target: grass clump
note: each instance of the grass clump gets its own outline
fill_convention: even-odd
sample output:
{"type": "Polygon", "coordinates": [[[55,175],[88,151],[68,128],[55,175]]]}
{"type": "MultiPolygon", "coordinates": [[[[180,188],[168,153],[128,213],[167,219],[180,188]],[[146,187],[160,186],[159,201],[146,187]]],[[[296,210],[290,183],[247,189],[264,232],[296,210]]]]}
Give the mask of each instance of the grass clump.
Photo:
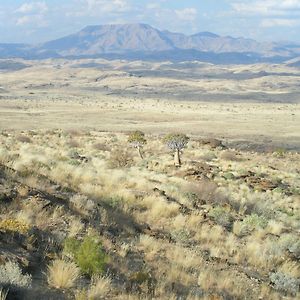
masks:
{"type": "Polygon", "coordinates": [[[72,257],[83,273],[91,276],[97,274],[103,274],[108,259],[106,255],[103,250],[101,243],[97,237],[93,236],[87,236],[81,241],[77,240],[73,238],[69,238],[65,241],[64,248],[64,253],[72,257]]]}
{"type": "Polygon", "coordinates": [[[72,262],[68,262],[64,260],[57,259],[52,262],[52,264],[48,266],[48,271],[47,276],[48,284],[52,287],[59,289],[66,289],[70,288],[74,286],[78,278],[79,278],[80,272],[79,268],[72,262]]]}
{"type": "Polygon", "coordinates": [[[75,300],[91,300],[106,299],[110,292],[112,288],[111,278],[110,277],[100,276],[93,276],[90,284],[87,289],[82,289],[77,291],[75,295],[75,300]]]}
{"type": "Polygon", "coordinates": [[[0,300],[6,300],[7,294],[8,296],[8,291],[5,290],[1,288],[0,291],[0,300]]]}

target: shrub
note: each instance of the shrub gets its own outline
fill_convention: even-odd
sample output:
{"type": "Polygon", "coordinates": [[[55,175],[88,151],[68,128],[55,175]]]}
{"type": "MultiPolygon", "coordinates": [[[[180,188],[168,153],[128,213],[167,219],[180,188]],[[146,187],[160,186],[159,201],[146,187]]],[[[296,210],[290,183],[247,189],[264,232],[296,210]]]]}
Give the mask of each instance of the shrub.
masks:
{"type": "Polygon", "coordinates": [[[79,277],[80,273],[79,269],[74,263],[65,261],[66,260],[60,260],[58,259],[53,261],[51,265],[48,266],[48,271],[47,276],[48,284],[53,287],[59,289],[65,289],[73,287],[75,283],[79,277]]]}
{"type": "Polygon", "coordinates": [[[190,183],[183,187],[183,191],[184,195],[191,203],[195,208],[199,208],[201,205],[210,203],[214,203],[219,204],[224,203],[227,201],[227,197],[218,190],[218,186],[215,182],[206,180],[202,180],[195,184],[190,183]]]}
{"type": "Polygon", "coordinates": [[[238,153],[234,151],[228,150],[224,151],[223,151],[220,156],[221,159],[231,161],[238,161],[241,159],[238,157],[238,153]]]}
{"type": "Polygon", "coordinates": [[[300,284],[300,280],[289,276],[281,272],[274,272],[276,273],[271,273],[270,277],[270,281],[274,284],[274,288],[279,291],[294,295],[296,295],[299,290],[300,284]]]}
{"type": "Polygon", "coordinates": [[[77,141],[72,139],[66,144],[71,148],[79,148],[80,147],[80,143],[77,141]]]}
{"type": "Polygon", "coordinates": [[[31,143],[32,141],[30,138],[24,135],[21,135],[17,137],[17,139],[19,142],[26,143],[31,143]]]}
{"type": "Polygon", "coordinates": [[[235,222],[233,227],[233,231],[236,235],[240,236],[244,236],[255,230],[259,228],[265,228],[268,224],[268,223],[267,219],[261,216],[259,216],[256,214],[252,214],[248,216],[246,216],[244,220],[240,222],[235,222]]]}
{"type": "Polygon", "coordinates": [[[97,143],[93,145],[93,147],[95,150],[104,151],[109,151],[110,148],[108,147],[109,146],[103,143],[97,143]]]}
{"type": "Polygon", "coordinates": [[[4,263],[6,264],[0,266],[0,285],[8,287],[11,289],[18,288],[30,288],[32,280],[31,275],[25,274],[27,275],[23,275],[21,269],[17,263],[9,261],[9,262],[4,263]]]}
{"type": "Polygon", "coordinates": [[[78,195],[80,194],[76,195],[75,195],[70,198],[70,203],[79,211],[86,215],[89,215],[95,213],[96,209],[96,206],[94,202],[84,195],[78,195]]]}
{"type": "Polygon", "coordinates": [[[6,219],[1,221],[0,222],[0,230],[7,231],[17,232],[23,234],[27,233],[30,228],[26,223],[19,221],[15,219],[6,219]]]}
{"type": "Polygon", "coordinates": [[[200,155],[200,159],[201,159],[208,162],[213,160],[217,158],[217,157],[213,151],[211,151],[204,153],[201,157],[200,155]]]}
{"type": "Polygon", "coordinates": [[[97,237],[93,236],[86,236],[83,241],[79,241],[73,238],[70,238],[65,241],[64,252],[72,257],[80,268],[82,272],[91,276],[95,274],[102,274],[104,270],[107,261],[107,257],[103,250],[100,242],[97,237]]]}
{"type": "Polygon", "coordinates": [[[232,225],[233,220],[234,220],[228,209],[218,206],[217,206],[210,211],[208,215],[218,224],[228,229],[230,229],[232,225]]]}
{"type": "Polygon", "coordinates": [[[123,149],[115,149],[111,151],[109,160],[108,161],[108,166],[111,168],[118,168],[131,167],[133,164],[133,158],[131,154],[127,150],[123,149]]]}

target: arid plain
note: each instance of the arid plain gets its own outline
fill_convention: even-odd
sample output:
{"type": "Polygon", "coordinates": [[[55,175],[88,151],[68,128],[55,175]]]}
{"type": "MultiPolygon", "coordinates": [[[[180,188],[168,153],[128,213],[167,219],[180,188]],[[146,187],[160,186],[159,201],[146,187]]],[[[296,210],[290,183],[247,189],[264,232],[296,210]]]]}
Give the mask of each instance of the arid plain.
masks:
{"type": "Polygon", "coordinates": [[[137,129],[156,134],[177,131],[200,136],[211,136],[231,140],[243,140],[247,142],[274,143],[281,147],[295,148],[300,146],[300,101],[299,97],[300,87],[300,69],[281,65],[269,65],[265,64],[255,65],[219,66],[197,62],[191,63],[162,63],[90,60],[69,61],[61,60],[20,62],[13,61],[6,65],[6,69],[21,68],[17,71],[4,70],[0,74],[0,115],[0,127],[6,129],[46,129],[53,128],[76,129],[94,129],[106,131],[128,131],[137,129]]]}
{"type": "Polygon", "coordinates": [[[161,299],[165,300],[220,299],[300,299],[300,176],[300,69],[282,65],[248,65],[222,66],[199,63],[161,63],[96,60],[1,61],[0,86],[0,299],[74,299],[79,300],[118,299],[161,299]],[[181,155],[181,164],[173,162],[177,155],[181,155]]]}

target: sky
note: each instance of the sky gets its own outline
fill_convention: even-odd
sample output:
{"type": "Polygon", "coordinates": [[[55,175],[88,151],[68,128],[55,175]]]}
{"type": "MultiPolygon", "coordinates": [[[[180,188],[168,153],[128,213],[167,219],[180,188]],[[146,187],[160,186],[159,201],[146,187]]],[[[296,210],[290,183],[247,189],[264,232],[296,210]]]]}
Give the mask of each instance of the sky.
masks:
{"type": "Polygon", "coordinates": [[[217,34],[251,38],[261,41],[292,41],[300,43],[300,0],[179,0],[160,0],[154,1],[136,0],[29,0],[0,0],[0,43],[40,43],[74,33],[89,25],[94,25],[120,23],[145,23],[157,28],[189,34],[205,31],[209,31],[217,34]]]}

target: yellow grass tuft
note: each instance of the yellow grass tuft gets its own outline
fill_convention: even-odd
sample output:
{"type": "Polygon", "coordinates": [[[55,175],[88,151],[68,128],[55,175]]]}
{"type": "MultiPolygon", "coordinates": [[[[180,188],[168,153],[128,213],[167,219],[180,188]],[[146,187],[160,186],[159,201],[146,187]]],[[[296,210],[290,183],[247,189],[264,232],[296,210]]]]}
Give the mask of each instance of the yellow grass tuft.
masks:
{"type": "Polygon", "coordinates": [[[59,289],[65,289],[72,288],[75,284],[79,277],[80,273],[79,269],[74,263],[65,261],[66,260],[61,260],[57,259],[59,260],[54,260],[51,265],[48,266],[47,278],[49,286],[59,289]]]}

